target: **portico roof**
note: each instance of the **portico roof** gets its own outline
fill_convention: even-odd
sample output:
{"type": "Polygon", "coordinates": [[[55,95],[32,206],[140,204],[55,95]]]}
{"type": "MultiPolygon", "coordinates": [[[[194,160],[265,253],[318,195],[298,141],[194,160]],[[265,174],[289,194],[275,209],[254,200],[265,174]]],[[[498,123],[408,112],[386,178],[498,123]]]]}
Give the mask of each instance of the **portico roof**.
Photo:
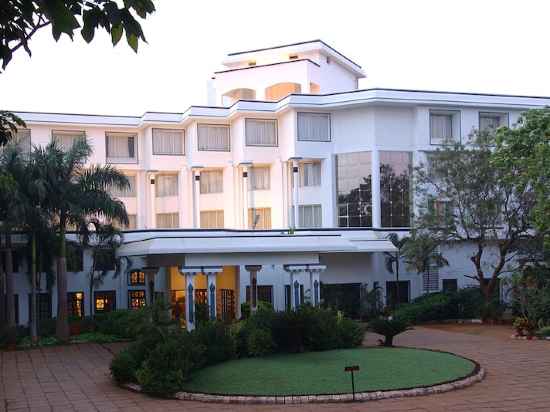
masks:
{"type": "Polygon", "coordinates": [[[334,253],[367,252],[391,252],[396,250],[392,243],[386,239],[380,238],[376,233],[368,231],[355,232],[348,234],[344,231],[301,231],[291,234],[281,231],[243,231],[227,230],[205,231],[200,230],[186,231],[153,231],[128,232],[125,236],[125,242],[117,251],[118,256],[137,256],[181,254],[274,253],[334,253]]]}

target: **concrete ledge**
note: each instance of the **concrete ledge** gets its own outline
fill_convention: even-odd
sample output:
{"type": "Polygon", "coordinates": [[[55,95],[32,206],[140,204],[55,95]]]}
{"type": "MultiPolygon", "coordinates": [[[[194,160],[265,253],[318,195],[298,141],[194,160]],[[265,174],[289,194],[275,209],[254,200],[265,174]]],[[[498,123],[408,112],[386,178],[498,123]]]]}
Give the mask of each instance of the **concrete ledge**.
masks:
{"type": "MultiPolygon", "coordinates": [[[[210,403],[243,404],[288,404],[354,402],[353,395],[348,393],[344,394],[293,395],[275,396],[245,395],[226,395],[190,392],[178,392],[173,397],[174,399],[190,401],[196,401],[210,403]]],[[[360,402],[395,398],[419,396],[442,393],[454,390],[465,388],[483,380],[485,376],[485,371],[477,362],[474,371],[469,375],[455,380],[434,385],[414,388],[360,392],[355,393],[355,401],[360,402]]],[[[126,384],[122,387],[138,392],[142,391],[140,386],[136,384],[126,384]]]]}

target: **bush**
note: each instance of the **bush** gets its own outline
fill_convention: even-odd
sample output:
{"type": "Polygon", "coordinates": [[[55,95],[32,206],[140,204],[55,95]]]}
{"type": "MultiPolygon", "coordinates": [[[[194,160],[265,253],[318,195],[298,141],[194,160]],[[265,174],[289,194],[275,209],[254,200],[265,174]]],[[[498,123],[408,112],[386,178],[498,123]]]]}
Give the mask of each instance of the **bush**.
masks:
{"type": "Polygon", "coordinates": [[[369,330],[377,334],[384,336],[384,341],[380,341],[381,345],[390,347],[393,346],[393,340],[395,336],[406,331],[411,329],[408,325],[408,323],[401,319],[391,319],[379,318],[373,320],[369,322],[368,327],[369,330]]]}
{"type": "Polygon", "coordinates": [[[536,336],[543,338],[550,337],[550,326],[546,326],[541,328],[536,332],[536,336]]]}
{"type": "Polygon", "coordinates": [[[118,310],[102,314],[97,314],[95,320],[97,331],[107,335],[112,335],[129,339],[136,339],[141,333],[145,327],[151,324],[150,317],[150,311],[145,308],[137,310],[118,310]]]}
{"type": "Polygon", "coordinates": [[[303,346],[305,350],[317,351],[334,349],[339,347],[339,320],[334,311],[320,308],[315,308],[311,306],[303,306],[298,309],[298,316],[303,318],[301,322],[304,328],[303,335],[303,346]]]}
{"type": "Polygon", "coordinates": [[[184,382],[189,379],[191,372],[200,365],[197,360],[203,359],[205,348],[197,344],[195,339],[188,332],[178,332],[169,334],[159,343],[151,351],[147,358],[136,372],[136,377],[144,392],[152,395],[163,396],[167,396],[181,390],[184,382]]]}
{"type": "Polygon", "coordinates": [[[56,333],[56,320],[57,319],[54,318],[50,319],[44,319],[39,321],[38,324],[38,332],[39,336],[49,337],[50,336],[54,336],[56,333]]]}
{"type": "Polygon", "coordinates": [[[247,337],[247,344],[248,356],[255,357],[259,357],[268,355],[274,352],[275,347],[272,336],[271,331],[267,329],[254,329],[247,337]]]}
{"type": "Polygon", "coordinates": [[[111,373],[114,379],[120,384],[131,382],[136,382],[135,374],[139,367],[139,363],[130,349],[125,349],[118,353],[113,359],[110,366],[111,373]]]}
{"type": "Polygon", "coordinates": [[[343,318],[338,321],[337,326],[338,348],[353,348],[361,345],[363,341],[364,335],[364,329],[356,322],[350,319],[343,318]]]}
{"type": "Polygon", "coordinates": [[[230,329],[222,323],[217,321],[211,321],[199,325],[193,334],[197,342],[205,348],[204,358],[201,363],[208,365],[219,363],[236,357],[236,342],[234,336],[230,333],[230,329]]]}

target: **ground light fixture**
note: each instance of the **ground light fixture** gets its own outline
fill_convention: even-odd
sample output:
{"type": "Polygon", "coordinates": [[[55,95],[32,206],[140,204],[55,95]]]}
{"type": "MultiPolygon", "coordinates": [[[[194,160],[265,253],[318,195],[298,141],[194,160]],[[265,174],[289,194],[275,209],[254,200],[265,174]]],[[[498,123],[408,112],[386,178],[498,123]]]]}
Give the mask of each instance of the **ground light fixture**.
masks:
{"type": "Polygon", "coordinates": [[[352,395],[353,401],[355,401],[355,391],[354,376],[354,372],[359,371],[360,369],[359,365],[352,365],[350,366],[346,366],[344,369],[344,371],[350,373],[351,375],[352,395]]]}

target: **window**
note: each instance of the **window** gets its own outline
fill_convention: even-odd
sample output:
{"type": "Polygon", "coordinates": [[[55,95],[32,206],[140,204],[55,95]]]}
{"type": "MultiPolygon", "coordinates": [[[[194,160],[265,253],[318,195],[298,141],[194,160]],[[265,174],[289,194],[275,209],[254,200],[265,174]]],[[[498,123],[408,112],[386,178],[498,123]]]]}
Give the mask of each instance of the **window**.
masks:
{"type": "Polygon", "coordinates": [[[204,229],[220,229],[224,228],[224,210],[214,210],[210,211],[200,211],[200,227],[204,229]]]}
{"type": "Polygon", "coordinates": [[[410,299],[410,281],[387,281],[386,284],[386,305],[392,308],[398,304],[409,303],[410,299]]]}
{"type": "Polygon", "coordinates": [[[202,171],[200,174],[200,194],[219,193],[223,193],[223,170],[209,170],[207,171],[202,171]]]}
{"type": "Polygon", "coordinates": [[[67,272],[79,272],[83,271],[83,252],[82,248],[81,248],[76,245],[71,243],[67,243],[66,253],[67,261],[67,272]]]}
{"type": "Polygon", "coordinates": [[[156,223],[157,228],[162,229],[171,229],[179,227],[179,213],[175,212],[176,213],[160,213],[156,214],[156,223]]]}
{"type": "Polygon", "coordinates": [[[155,181],[156,197],[163,197],[178,196],[178,175],[156,175],[155,181]]]}
{"type": "Polygon", "coordinates": [[[312,205],[299,205],[298,209],[299,217],[299,228],[317,228],[322,227],[322,208],[320,204],[316,204],[312,205]]]}
{"type": "Polygon", "coordinates": [[[136,148],[137,140],[137,134],[110,132],[106,134],[106,153],[107,161],[111,163],[137,163],[137,152],[136,148]]]}
{"type": "MultiPolygon", "coordinates": [[[[51,295],[48,293],[36,293],[37,311],[38,317],[38,321],[47,320],[52,318],[52,308],[51,295]]],[[[32,294],[28,294],[29,298],[28,300],[29,304],[29,321],[32,321],[32,316],[33,314],[31,304],[32,306],[32,294]]]]}
{"type": "Polygon", "coordinates": [[[248,223],[249,229],[260,230],[267,230],[271,229],[271,208],[250,208],[248,211],[248,223]]]}
{"type": "Polygon", "coordinates": [[[412,162],[412,154],[409,152],[398,152],[380,151],[380,174],[381,214],[381,223],[383,227],[410,227],[411,195],[410,191],[412,162]]]}
{"type": "Polygon", "coordinates": [[[491,132],[502,126],[509,127],[509,113],[501,113],[479,112],[479,130],[483,131],[491,132]]]}
{"type": "Polygon", "coordinates": [[[115,262],[116,264],[115,251],[112,249],[101,249],[96,251],[95,260],[95,271],[110,271],[115,270],[115,262]]]}
{"type": "Polygon", "coordinates": [[[18,128],[16,133],[12,141],[17,147],[24,155],[30,155],[32,146],[31,139],[31,129],[26,129],[18,128]]]}
{"type": "Polygon", "coordinates": [[[303,113],[299,112],[297,115],[297,137],[299,141],[318,141],[327,142],[331,140],[330,126],[330,114],[326,113],[303,113]]]}
{"type": "Polygon", "coordinates": [[[85,139],[86,135],[84,131],[65,131],[53,130],[52,133],[52,139],[57,142],[61,149],[65,151],[69,150],[77,139],[85,139]]]}
{"type": "Polygon", "coordinates": [[[184,132],[181,130],[157,129],[153,128],[152,131],[153,155],[184,155],[184,132]]]}
{"type": "Polygon", "coordinates": [[[128,293],[128,308],[132,310],[136,310],[146,306],[146,295],[144,290],[129,290],[128,293]]]}
{"type": "MultiPolygon", "coordinates": [[[[265,302],[273,305],[273,285],[257,285],[257,302],[265,302]]],[[[251,291],[250,286],[246,286],[246,302],[250,303],[251,299],[251,291]]]]}
{"type": "Polygon", "coordinates": [[[428,293],[439,292],[439,267],[432,265],[430,268],[429,273],[425,271],[422,275],[423,283],[423,292],[428,293]]]}
{"type": "Polygon", "coordinates": [[[270,190],[270,167],[253,167],[249,169],[248,178],[248,190],[270,190]]]}
{"type": "Polygon", "coordinates": [[[299,170],[300,174],[300,178],[299,183],[301,187],[320,186],[321,184],[321,162],[308,162],[306,163],[302,163],[299,170]]]}
{"type": "Polygon", "coordinates": [[[245,126],[246,146],[277,146],[277,120],[267,119],[245,119],[245,126]]]}
{"type": "Polygon", "coordinates": [[[226,125],[213,125],[199,124],[197,129],[198,143],[198,151],[217,151],[230,152],[230,127],[226,125]]]}
{"type": "MultiPolygon", "coordinates": [[[[239,100],[254,100],[256,97],[256,92],[252,89],[243,88],[239,89],[234,89],[223,94],[222,97],[222,105],[230,105],[234,103],[239,100]]],[[[257,63],[253,62],[253,64],[248,64],[254,66],[257,63]]]]}
{"type": "Polygon", "coordinates": [[[430,144],[444,144],[449,141],[459,138],[460,134],[460,111],[430,111],[430,144]]]}
{"type": "Polygon", "coordinates": [[[84,292],[70,292],[67,294],[68,298],[68,302],[69,316],[72,316],[80,318],[84,317],[84,292]]]}
{"type": "Polygon", "coordinates": [[[269,101],[277,101],[293,93],[301,93],[301,85],[297,83],[284,82],[282,83],[278,83],[266,88],[265,91],[265,99],[269,101]]]}
{"type": "Polygon", "coordinates": [[[111,195],[118,198],[123,198],[121,197],[130,198],[134,198],[137,196],[136,193],[136,176],[128,175],[125,177],[127,178],[129,183],[129,187],[127,188],[122,189],[122,190],[116,187],[112,187],[110,191],[111,195]]]}
{"type": "Polygon", "coordinates": [[[339,227],[372,227],[372,192],[371,177],[372,173],[371,152],[357,152],[353,153],[338,154],[336,157],[337,181],[338,217],[338,223],[339,227]]]}
{"type": "Polygon", "coordinates": [[[452,218],[453,214],[452,202],[448,200],[429,200],[429,208],[433,211],[434,215],[438,220],[442,220],[444,221],[448,220],[452,218]]]}
{"type": "Polygon", "coordinates": [[[443,292],[456,292],[458,289],[458,284],[457,279],[443,279],[442,282],[442,286],[443,292]]]}
{"type": "Polygon", "coordinates": [[[95,291],[94,294],[94,305],[95,313],[103,313],[110,312],[116,310],[116,291],[95,291]]]}
{"type": "Polygon", "coordinates": [[[136,286],[145,285],[145,273],[141,271],[131,271],[128,276],[128,285],[131,286],[136,286]]]}

